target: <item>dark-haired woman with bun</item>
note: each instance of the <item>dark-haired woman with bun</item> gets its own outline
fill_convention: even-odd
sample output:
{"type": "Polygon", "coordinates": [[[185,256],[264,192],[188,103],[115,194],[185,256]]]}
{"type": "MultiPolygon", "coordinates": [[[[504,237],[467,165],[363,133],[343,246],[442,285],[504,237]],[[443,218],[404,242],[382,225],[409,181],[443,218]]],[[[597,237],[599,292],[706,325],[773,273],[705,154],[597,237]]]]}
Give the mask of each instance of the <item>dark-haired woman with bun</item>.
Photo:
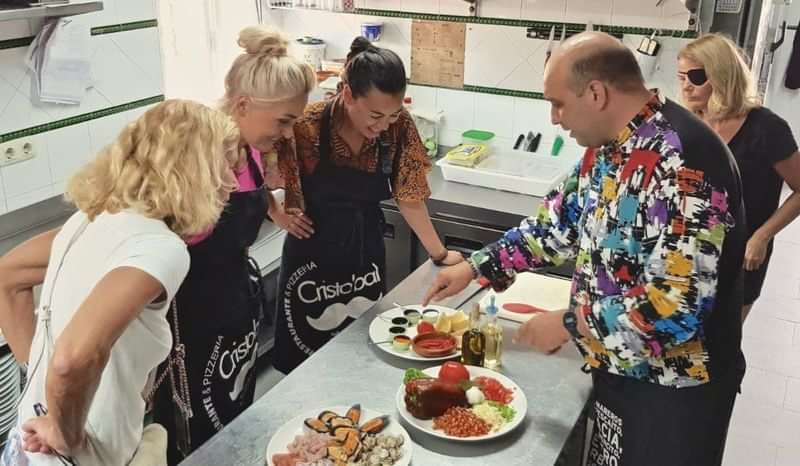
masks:
{"type": "Polygon", "coordinates": [[[374,46],[361,36],[353,42],[342,77],[343,85],[332,100],[310,105],[294,127],[296,150],[278,154],[283,159],[294,158],[293,171],[283,173],[286,190],[286,205],[304,211],[289,227],[282,258],[273,365],[281,372],[288,373],[381,299],[386,291],[383,233],[384,220],[379,203],[392,198],[436,265],[452,265],[464,260],[460,253],[446,250],[432,225],[425,201],[430,194],[426,176],[430,168],[428,157],[411,117],[403,107],[407,79],[403,62],[394,52],[374,46]]]}
{"type": "Polygon", "coordinates": [[[234,62],[226,77],[226,92],[221,107],[236,123],[241,135],[241,146],[246,156],[237,173],[238,188],[231,196],[218,222],[212,230],[188,240],[191,264],[188,274],[176,296],[168,316],[173,335],[173,348],[169,358],[159,369],[154,386],[146,391],[154,396],[154,420],[166,428],[169,435],[168,461],[171,466],[177,464],[252,404],[254,397],[258,331],[262,306],[259,271],[249,262],[248,249],[255,241],[259,230],[268,213],[275,223],[285,227],[296,216],[291,212],[277,207],[265,185],[264,156],[276,152],[292,138],[294,124],[307,104],[309,94],[316,84],[316,77],[310,65],[287,55],[288,40],[276,31],[260,26],[243,29],[239,36],[239,45],[245,50],[234,62]]]}

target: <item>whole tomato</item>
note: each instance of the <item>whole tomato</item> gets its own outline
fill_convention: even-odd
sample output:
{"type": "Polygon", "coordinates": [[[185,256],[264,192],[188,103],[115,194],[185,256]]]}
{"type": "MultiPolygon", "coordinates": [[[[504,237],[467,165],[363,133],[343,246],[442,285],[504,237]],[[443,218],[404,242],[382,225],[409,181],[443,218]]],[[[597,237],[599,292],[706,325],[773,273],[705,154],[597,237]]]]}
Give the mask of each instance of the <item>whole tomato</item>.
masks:
{"type": "Polygon", "coordinates": [[[461,363],[453,361],[445,362],[440,369],[438,376],[442,380],[457,384],[470,379],[470,374],[466,367],[461,363]]]}

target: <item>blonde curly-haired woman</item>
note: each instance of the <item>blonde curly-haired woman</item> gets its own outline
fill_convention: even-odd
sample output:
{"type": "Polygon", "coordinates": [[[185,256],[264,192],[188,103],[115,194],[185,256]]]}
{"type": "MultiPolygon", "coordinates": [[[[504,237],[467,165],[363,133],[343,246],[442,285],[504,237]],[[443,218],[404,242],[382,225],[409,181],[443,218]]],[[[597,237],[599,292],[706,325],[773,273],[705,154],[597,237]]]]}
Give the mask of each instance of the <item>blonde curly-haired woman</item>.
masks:
{"type": "Polygon", "coordinates": [[[744,320],[760,294],[773,248],[773,238],[800,215],[800,153],[791,129],[785,120],[762,105],[756,89],[751,71],[742,53],[732,40],[721,34],[707,34],[687,44],[679,53],[678,74],[684,104],[710,125],[729,146],[737,162],[741,174],[748,229],[748,240],[745,253],[744,302],[742,316],[744,320]],[[780,195],[784,181],[792,189],[792,193],[781,205],[780,195]]]}
{"type": "Polygon", "coordinates": [[[86,466],[124,466],[131,461],[142,438],[145,405],[142,395],[148,376],[167,355],[171,346],[170,329],[166,317],[167,310],[190,266],[185,239],[209,230],[216,223],[231,192],[237,187],[234,171],[240,164],[240,134],[234,122],[225,114],[192,102],[172,100],[160,103],[124,129],[117,139],[69,181],[66,197],[79,209],[61,228],[35,237],[0,259],[0,326],[18,361],[28,362],[28,383],[19,402],[19,426],[3,454],[3,465],[53,466],[67,464],[86,466]],[[43,282],[39,310],[34,314],[32,287],[43,282]]]}

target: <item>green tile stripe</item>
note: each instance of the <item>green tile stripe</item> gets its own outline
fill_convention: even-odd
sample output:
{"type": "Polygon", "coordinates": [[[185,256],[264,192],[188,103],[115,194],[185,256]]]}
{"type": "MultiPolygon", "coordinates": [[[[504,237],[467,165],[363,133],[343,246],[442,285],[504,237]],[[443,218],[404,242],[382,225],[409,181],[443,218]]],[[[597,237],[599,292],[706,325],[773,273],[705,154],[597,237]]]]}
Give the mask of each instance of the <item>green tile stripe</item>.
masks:
{"type": "Polygon", "coordinates": [[[463,90],[471,92],[504,96],[525,98],[543,100],[545,95],[541,92],[525,91],[478,86],[470,85],[464,85],[463,90]]]}
{"type": "Polygon", "coordinates": [[[158,103],[164,101],[165,97],[161,95],[130,102],[116,106],[103,109],[88,113],[67,118],[20,130],[0,135],[0,143],[4,143],[16,139],[35,135],[79,124],[146,106],[158,103]]]}
{"type": "MultiPolygon", "coordinates": [[[[372,9],[355,9],[354,13],[362,15],[434,21],[506,26],[532,28],[537,31],[549,31],[551,27],[555,26],[557,32],[556,36],[559,37],[562,25],[566,26],[567,36],[586,30],[586,24],[575,23],[553,22],[481,17],[446,15],[372,9]]],[[[600,30],[616,36],[620,36],[626,34],[649,35],[653,32],[653,28],[605,25],[594,25],[594,30],[600,30]]],[[[697,32],[688,30],[660,29],[658,35],[685,38],[697,38],[697,32]]]]}
{"type": "Polygon", "coordinates": [[[407,84],[419,87],[425,87],[437,89],[443,89],[458,90],[476,93],[515,97],[543,100],[544,96],[542,92],[526,91],[481,86],[469,85],[465,84],[462,88],[456,88],[427,84],[415,83],[409,80],[407,84]]]}
{"type": "Polygon", "coordinates": [[[150,28],[154,28],[158,26],[158,23],[156,19],[150,19],[152,20],[147,20],[120,24],[95,27],[91,29],[91,35],[102,35],[136,30],[150,28]]]}
{"type": "MultiPolygon", "coordinates": [[[[139,21],[135,22],[95,27],[91,29],[91,35],[95,36],[142,29],[157,27],[157,19],[139,21]]],[[[33,36],[0,41],[0,50],[22,47],[27,47],[34,40],[33,36]]]]}

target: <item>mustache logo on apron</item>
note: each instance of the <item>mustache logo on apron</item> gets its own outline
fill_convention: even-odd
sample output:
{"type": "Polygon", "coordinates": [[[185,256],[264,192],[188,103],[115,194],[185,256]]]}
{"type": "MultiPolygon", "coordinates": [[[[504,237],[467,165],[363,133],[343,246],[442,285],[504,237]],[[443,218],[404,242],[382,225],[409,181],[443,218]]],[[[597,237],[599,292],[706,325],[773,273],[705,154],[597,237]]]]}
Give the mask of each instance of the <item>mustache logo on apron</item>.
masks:
{"type": "Polygon", "coordinates": [[[317,330],[322,331],[331,331],[337,328],[349,317],[357,319],[378,302],[382,297],[382,293],[377,300],[373,301],[361,296],[357,296],[347,303],[337,303],[329,306],[325,309],[320,317],[316,319],[309,317],[306,318],[310,325],[317,330]]]}

